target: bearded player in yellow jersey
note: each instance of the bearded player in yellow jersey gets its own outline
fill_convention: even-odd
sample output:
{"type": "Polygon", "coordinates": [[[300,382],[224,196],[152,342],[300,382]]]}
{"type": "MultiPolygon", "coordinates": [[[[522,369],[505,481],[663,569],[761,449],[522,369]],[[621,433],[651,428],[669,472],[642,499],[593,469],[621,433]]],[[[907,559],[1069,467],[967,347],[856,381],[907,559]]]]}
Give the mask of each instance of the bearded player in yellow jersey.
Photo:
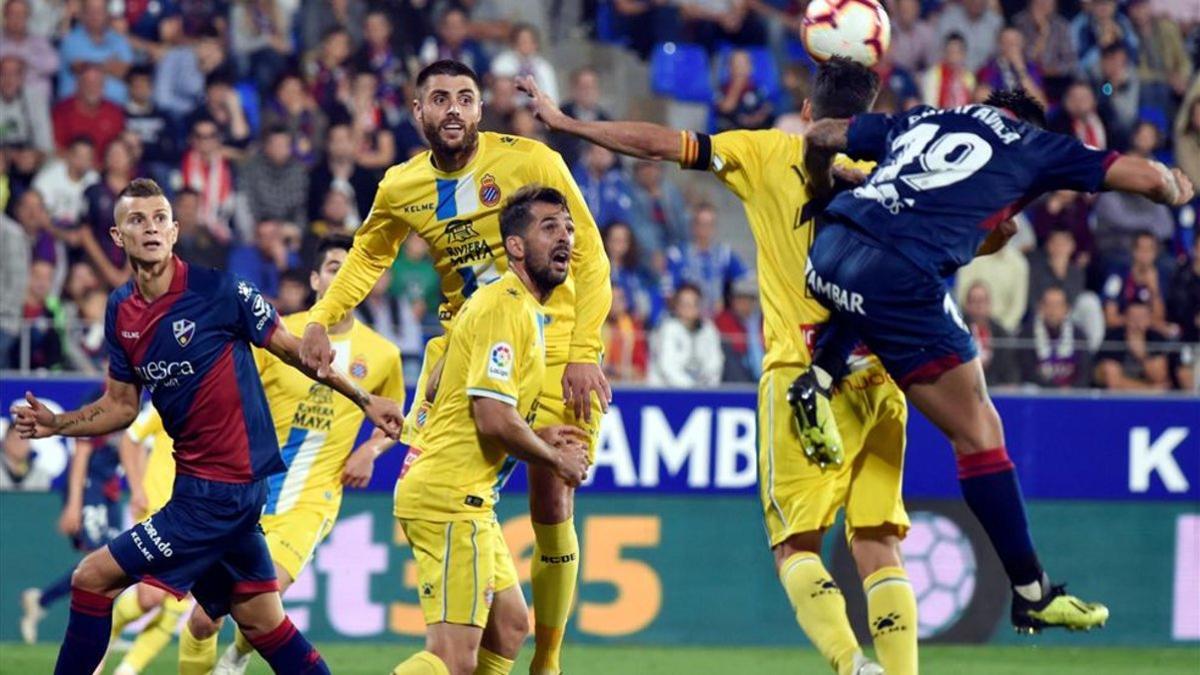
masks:
{"type": "MultiPolygon", "coordinates": [[[[760,493],[769,539],[781,580],[803,630],[839,675],[881,673],[881,669],[863,656],[846,615],[845,600],[820,559],[823,536],[840,508],[845,508],[847,536],[865,588],[877,655],[888,675],[909,675],[917,672],[916,600],[900,561],[899,543],[910,525],[900,497],[907,411],[905,398],[874,357],[858,357],[833,407],[844,441],[845,463],[825,468],[807,460],[785,395],[795,376],[810,362],[814,329],[828,319],[828,313],[805,289],[803,274],[820,206],[812,201],[811,177],[830,168],[804,165],[804,138],[777,130],[733,131],[713,135],[672,129],[641,122],[584,122],[567,117],[527,77],[517,84],[532,97],[535,113],[553,130],[572,134],[620,153],[643,158],[678,162],[682,168],[709,171],[742,201],[757,248],[757,261],[767,352],[759,385],[758,407],[760,493]]],[[[868,110],[877,93],[878,79],[870,71],[843,60],[821,65],[801,114],[806,121],[827,116],[848,117],[868,110]]]]}
{"type": "MultiPolygon", "coordinates": [[[[480,288],[498,279],[508,269],[498,220],[502,199],[528,184],[540,184],[564,194],[577,227],[569,277],[552,292],[546,303],[546,373],[534,428],[563,424],[579,426],[589,438],[589,452],[593,452],[601,416],[612,396],[600,366],[602,346],[601,329],[611,302],[610,270],[598,230],[578,188],[560,156],[541,143],[526,138],[476,131],[482,112],[478,79],[471,69],[455,61],[438,61],[424,68],[417,77],[413,112],[432,149],[388,170],[378,189],[371,213],[356,234],[354,247],[328,293],[311,311],[303,339],[302,358],[320,370],[331,358],[325,331],[367,296],[379,277],[391,266],[403,241],[412,233],[428,241],[447,301],[440,308],[440,319],[446,329],[465,301],[480,288]]],[[[531,673],[558,674],[562,637],[572,605],[579,565],[578,544],[573,521],[573,490],[542,466],[529,467],[531,515],[536,544],[531,567],[536,647],[531,673]]],[[[447,336],[429,342],[403,440],[415,448],[423,448],[422,429],[430,410],[427,399],[437,385],[447,336]]]]}

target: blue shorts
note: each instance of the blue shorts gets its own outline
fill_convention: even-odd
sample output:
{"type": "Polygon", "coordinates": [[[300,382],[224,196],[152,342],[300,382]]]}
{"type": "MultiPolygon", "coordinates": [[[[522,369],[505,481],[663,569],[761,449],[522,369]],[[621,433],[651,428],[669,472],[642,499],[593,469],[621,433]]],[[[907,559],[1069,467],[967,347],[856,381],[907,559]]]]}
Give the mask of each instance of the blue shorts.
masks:
{"type": "Polygon", "coordinates": [[[856,334],[879,359],[900,387],[933,380],[945,372],[978,356],[975,343],[944,281],[932,276],[898,253],[885,247],[868,234],[850,225],[834,221],[825,224],[818,233],[811,248],[806,274],[807,285],[817,298],[833,312],[836,320],[856,334]]]}
{"type": "Polygon", "coordinates": [[[232,595],[254,594],[279,590],[275,571],[259,521],[267,493],[266,481],[244,484],[231,484],[178,475],[175,481],[172,497],[162,509],[109,543],[110,551],[125,573],[138,580],[164,589],[181,600],[190,591],[210,617],[216,618],[228,613],[232,595]]]}

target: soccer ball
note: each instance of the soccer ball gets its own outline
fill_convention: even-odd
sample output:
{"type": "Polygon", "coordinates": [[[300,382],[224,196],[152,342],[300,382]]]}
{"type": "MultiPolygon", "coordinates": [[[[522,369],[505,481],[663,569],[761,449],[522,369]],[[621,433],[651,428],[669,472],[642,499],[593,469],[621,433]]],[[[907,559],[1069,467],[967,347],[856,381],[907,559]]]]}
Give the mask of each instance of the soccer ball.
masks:
{"type": "Polygon", "coordinates": [[[876,65],[890,45],[890,21],[883,7],[875,0],[812,0],[806,10],[803,22],[802,39],[808,52],[815,60],[823,62],[834,56],[843,56],[868,67],[876,65]]]}
{"type": "Polygon", "coordinates": [[[922,511],[911,514],[911,527],[902,544],[904,563],[918,603],[918,635],[922,638],[933,636],[955,624],[969,605],[976,588],[976,557],[969,538],[951,519],[935,513],[922,511]]]}

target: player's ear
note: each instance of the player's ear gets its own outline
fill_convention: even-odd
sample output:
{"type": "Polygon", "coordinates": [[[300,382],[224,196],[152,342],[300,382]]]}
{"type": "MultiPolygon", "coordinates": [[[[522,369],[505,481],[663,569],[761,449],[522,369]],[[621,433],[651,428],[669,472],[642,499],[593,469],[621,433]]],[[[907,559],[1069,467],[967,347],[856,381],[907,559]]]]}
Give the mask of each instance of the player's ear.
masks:
{"type": "Polygon", "coordinates": [[[506,252],[510,259],[515,260],[523,260],[525,256],[525,241],[520,237],[514,235],[505,238],[505,246],[506,252]]]}
{"type": "Polygon", "coordinates": [[[318,272],[315,270],[310,273],[310,288],[314,293],[318,292],[319,276],[318,272]]]}
{"type": "Polygon", "coordinates": [[[115,223],[110,229],[110,235],[116,245],[120,248],[124,249],[124,244],[119,231],[118,227],[115,223]]]}
{"type": "Polygon", "coordinates": [[[172,227],[168,229],[168,236],[170,245],[173,247],[177,243],[179,232],[179,224],[177,220],[173,219],[171,220],[172,227]]]}
{"type": "Polygon", "coordinates": [[[810,123],[813,122],[811,100],[806,98],[803,103],[800,113],[801,120],[806,123],[810,123]]]}

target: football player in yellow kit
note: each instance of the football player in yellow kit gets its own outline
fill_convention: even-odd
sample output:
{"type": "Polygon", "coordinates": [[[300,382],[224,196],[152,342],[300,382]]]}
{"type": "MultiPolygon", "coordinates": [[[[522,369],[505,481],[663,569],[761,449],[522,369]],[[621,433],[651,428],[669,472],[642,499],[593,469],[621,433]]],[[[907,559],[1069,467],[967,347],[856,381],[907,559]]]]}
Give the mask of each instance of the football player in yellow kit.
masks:
{"type": "Polygon", "coordinates": [[[507,675],[528,633],[528,613],[511,555],[494,511],[494,503],[518,459],[543,467],[572,488],[585,478],[588,463],[585,433],[571,424],[530,429],[540,404],[546,360],[545,311],[553,290],[568,278],[574,228],[564,195],[555,189],[531,184],[510,197],[499,218],[509,268],[496,282],[480,290],[464,306],[451,325],[443,379],[429,413],[421,442],[396,484],[394,511],[417,560],[420,601],[427,627],[426,647],[394,668],[393,675],[507,675]]]}
{"type": "MultiPolygon", "coordinates": [[[[810,362],[814,331],[830,315],[805,289],[803,274],[819,208],[810,177],[830,168],[804,165],[804,138],[777,130],[733,131],[712,135],[632,121],[587,122],[566,117],[529,77],[517,84],[532,97],[535,113],[553,130],[569,133],[621,153],[647,159],[676,161],[684,169],[709,171],[741,200],[755,241],[767,352],[759,385],[759,482],[764,517],[779,576],[805,633],[839,675],[882,673],[879,665],[865,658],[850,627],[843,596],[821,561],[822,538],[840,509],[845,507],[847,536],[864,585],[877,655],[889,675],[909,675],[917,672],[917,629],[915,596],[901,564],[899,544],[910,524],[900,496],[907,410],[904,395],[873,356],[857,356],[834,407],[845,445],[845,463],[827,468],[809,460],[793,422],[786,391],[793,380],[810,362]]],[[[876,95],[878,78],[864,68],[843,60],[821,65],[801,114],[806,121],[826,116],[847,117],[868,110],[876,95]]]]}
{"type": "MultiPolygon", "coordinates": [[[[261,521],[282,594],[299,576],[321,541],[329,534],[338,515],[345,486],[365,488],[371,477],[375,459],[395,443],[377,429],[368,441],[353,449],[365,416],[351,401],[312,381],[265,350],[253,350],[287,470],[268,479],[268,494],[261,521]]],[[[330,328],[334,366],[369,392],[403,403],[405,393],[399,348],[348,314],[330,328]]],[[[180,673],[207,673],[215,665],[218,623],[213,622],[197,606],[181,639],[180,673]]],[[[318,243],[316,265],[309,281],[318,299],[324,296],[345,259],[353,241],[344,235],[329,235],[318,243]]],[[[254,649],[240,633],[216,664],[214,674],[244,673],[254,649]]],[[[290,331],[300,331],[310,319],[306,311],[281,318],[290,331]]]]}
{"type": "MultiPolygon", "coordinates": [[[[437,61],[423,69],[416,80],[417,96],[413,110],[432,149],[388,170],[378,189],[371,213],[356,234],[354,247],[329,291],[310,313],[304,336],[303,359],[317,368],[325,368],[331,357],[326,330],[366,297],[378,279],[392,264],[403,241],[411,234],[428,241],[446,300],[438,313],[449,334],[429,342],[403,439],[413,447],[424,450],[422,435],[448,341],[452,339],[451,322],[468,297],[506,272],[507,264],[498,218],[503,196],[535,182],[563,193],[577,228],[569,276],[546,300],[546,374],[533,428],[571,423],[586,432],[593,453],[601,415],[612,396],[600,366],[602,346],[601,329],[611,302],[610,270],[597,227],[562,158],[539,141],[476,130],[482,114],[479,82],[471,68],[454,61],[437,61]]],[[[531,516],[536,543],[531,567],[536,647],[531,673],[559,674],[562,637],[572,605],[579,565],[578,543],[573,521],[573,490],[543,466],[529,466],[531,516]]]]}

